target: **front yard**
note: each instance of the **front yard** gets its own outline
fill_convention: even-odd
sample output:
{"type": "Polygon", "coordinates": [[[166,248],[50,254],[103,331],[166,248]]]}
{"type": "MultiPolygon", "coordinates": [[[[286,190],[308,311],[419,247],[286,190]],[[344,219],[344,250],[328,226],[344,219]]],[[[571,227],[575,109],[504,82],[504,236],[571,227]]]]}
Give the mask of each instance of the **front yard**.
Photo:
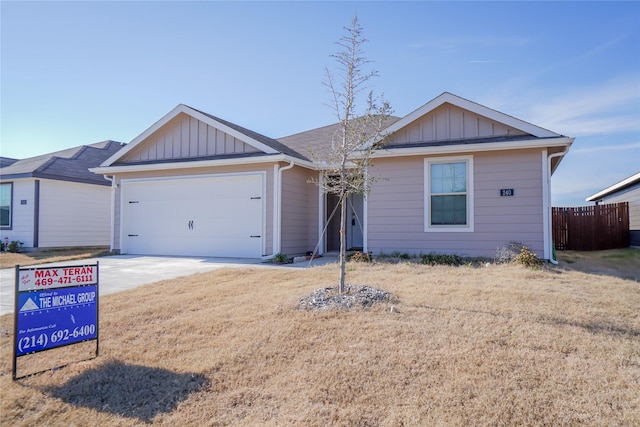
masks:
{"type": "MultiPolygon", "coordinates": [[[[311,269],[229,269],[159,283],[103,297],[100,302],[100,357],[11,382],[12,314],[0,318],[1,425],[295,425],[450,425],[640,425],[640,282],[558,268],[528,269],[515,265],[492,265],[488,267],[456,267],[349,263],[347,282],[377,287],[393,293],[398,300],[366,310],[313,312],[297,310],[298,300],[321,287],[336,285],[338,271],[335,264],[311,269]]],[[[25,369],[50,362],[53,357],[74,360],[83,349],[68,347],[32,356],[34,361],[23,360],[25,369]]]]}

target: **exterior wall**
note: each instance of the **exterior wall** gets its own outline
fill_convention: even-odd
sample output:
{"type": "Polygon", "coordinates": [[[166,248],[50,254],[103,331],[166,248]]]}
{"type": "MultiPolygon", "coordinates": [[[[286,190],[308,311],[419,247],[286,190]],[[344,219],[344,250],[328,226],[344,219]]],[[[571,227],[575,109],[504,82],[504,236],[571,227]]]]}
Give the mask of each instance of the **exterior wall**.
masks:
{"type": "Polygon", "coordinates": [[[121,244],[120,240],[122,203],[121,196],[121,187],[120,183],[124,179],[151,178],[164,178],[186,176],[211,175],[218,174],[244,172],[266,172],[265,192],[264,196],[266,209],[264,221],[266,221],[265,249],[266,253],[264,255],[271,254],[273,247],[273,163],[256,165],[228,166],[170,170],[129,173],[121,173],[116,176],[116,181],[117,186],[115,197],[114,224],[114,241],[112,249],[117,250],[121,250],[121,244]]]}
{"type": "Polygon", "coordinates": [[[11,229],[4,229],[0,231],[0,236],[3,240],[6,236],[9,241],[19,241],[23,243],[25,248],[34,248],[34,210],[36,205],[35,194],[35,178],[26,178],[24,179],[18,179],[3,181],[4,182],[13,182],[12,217],[12,225],[11,229]],[[21,204],[22,199],[26,201],[26,204],[21,204]]]}
{"type": "Polygon", "coordinates": [[[636,185],[614,194],[603,198],[602,203],[610,203],[629,202],[629,219],[630,241],[630,246],[640,246],[640,184],[636,184],[636,185]]]}
{"type": "Polygon", "coordinates": [[[187,158],[259,152],[256,148],[241,141],[236,138],[183,113],[177,116],[149,137],[145,142],[128,153],[119,163],[187,158]]]}
{"type": "Polygon", "coordinates": [[[526,135],[524,132],[507,126],[450,104],[444,104],[395,133],[389,145],[450,140],[494,137],[501,136],[526,135]]]}
{"type": "Polygon", "coordinates": [[[282,183],[282,201],[281,252],[288,255],[303,254],[314,249],[318,242],[318,186],[306,181],[315,175],[313,171],[299,167],[295,167],[283,172],[282,183]]]}
{"type": "Polygon", "coordinates": [[[110,199],[111,191],[110,187],[51,180],[40,180],[39,242],[39,247],[100,246],[109,245],[110,237],[110,230],[111,206],[110,199]]]}
{"type": "Polygon", "coordinates": [[[425,156],[385,159],[376,159],[369,173],[381,179],[374,184],[368,199],[368,250],[376,254],[397,251],[413,254],[440,253],[454,253],[462,256],[481,257],[495,257],[496,249],[511,241],[522,242],[531,248],[539,257],[543,256],[544,235],[543,224],[543,175],[541,150],[524,150],[469,153],[473,156],[473,168],[474,232],[425,232],[425,187],[424,166],[425,156]],[[510,197],[500,197],[500,189],[514,189],[515,196],[510,197]]]}

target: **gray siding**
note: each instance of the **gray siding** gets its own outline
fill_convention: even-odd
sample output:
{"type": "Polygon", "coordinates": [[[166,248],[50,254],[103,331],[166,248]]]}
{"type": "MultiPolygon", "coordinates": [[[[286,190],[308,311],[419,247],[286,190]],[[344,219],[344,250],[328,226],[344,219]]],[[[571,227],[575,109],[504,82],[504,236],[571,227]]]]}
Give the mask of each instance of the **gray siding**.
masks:
{"type": "Polygon", "coordinates": [[[520,135],[527,135],[524,132],[497,122],[450,104],[446,103],[396,132],[391,140],[389,145],[438,141],[520,135]]]}
{"type": "Polygon", "coordinates": [[[147,138],[144,142],[120,159],[119,163],[174,159],[236,154],[252,153],[259,152],[256,148],[241,141],[234,137],[192,117],[183,113],[178,115],[169,122],[147,138]]]}
{"type": "Polygon", "coordinates": [[[381,179],[373,185],[368,201],[368,249],[375,254],[397,251],[414,254],[439,253],[454,253],[465,256],[494,257],[497,248],[513,240],[526,244],[541,257],[543,253],[543,225],[542,156],[540,150],[523,150],[473,154],[474,184],[474,232],[425,232],[424,191],[424,156],[389,159],[377,159],[370,173],[381,179]],[[501,197],[499,191],[504,188],[515,189],[515,197],[501,197]]]}
{"type": "Polygon", "coordinates": [[[310,170],[298,167],[294,168],[283,172],[282,183],[282,233],[281,252],[288,255],[303,254],[314,249],[318,239],[318,186],[307,182],[315,174],[310,170]]]}

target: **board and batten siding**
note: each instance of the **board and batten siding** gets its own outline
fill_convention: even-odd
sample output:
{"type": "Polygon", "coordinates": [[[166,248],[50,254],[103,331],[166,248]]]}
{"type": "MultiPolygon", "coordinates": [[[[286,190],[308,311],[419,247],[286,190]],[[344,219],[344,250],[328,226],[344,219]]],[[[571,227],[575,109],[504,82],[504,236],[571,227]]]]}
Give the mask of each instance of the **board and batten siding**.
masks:
{"type": "Polygon", "coordinates": [[[186,114],[181,113],[148,137],[146,141],[125,155],[118,163],[123,163],[201,157],[221,155],[242,154],[259,152],[259,150],[222,131],[186,114]]]}
{"type": "Polygon", "coordinates": [[[281,245],[281,252],[288,255],[303,254],[309,251],[313,251],[318,242],[318,186],[307,181],[315,175],[311,170],[299,167],[295,167],[291,169],[283,171],[282,182],[282,205],[281,216],[282,220],[281,229],[282,240],[281,245]]]}
{"type": "Polygon", "coordinates": [[[503,136],[526,135],[526,133],[453,105],[446,103],[394,133],[388,145],[393,145],[450,140],[494,137],[503,136]]]}
{"type": "Polygon", "coordinates": [[[122,202],[121,183],[123,179],[166,179],[190,176],[209,175],[239,173],[247,173],[254,172],[259,173],[266,172],[265,193],[263,196],[265,199],[265,217],[266,225],[265,248],[266,254],[271,254],[273,246],[273,164],[261,164],[259,165],[243,165],[179,169],[159,171],[135,172],[118,174],[116,177],[117,190],[115,196],[114,223],[114,240],[112,249],[119,250],[121,249],[120,233],[122,224],[121,218],[122,210],[122,202]]]}
{"type": "Polygon", "coordinates": [[[11,229],[0,230],[2,240],[7,237],[9,241],[19,241],[23,243],[26,248],[32,248],[34,244],[34,223],[35,195],[35,179],[31,178],[19,179],[3,181],[13,183],[12,215],[12,225],[11,229]],[[23,199],[26,204],[20,204],[23,199]]]}
{"type": "MultiPolygon", "coordinates": [[[[541,154],[540,149],[473,153],[474,187],[474,232],[425,232],[425,156],[420,156],[390,159],[377,159],[370,173],[380,179],[373,186],[368,199],[368,250],[376,254],[398,251],[411,254],[444,253],[454,253],[462,256],[479,257],[494,257],[497,249],[510,241],[522,242],[531,248],[540,258],[543,254],[543,184],[541,154]],[[514,189],[515,195],[511,197],[500,197],[500,189],[514,189]]],[[[448,156],[433,156],[428,159],[443,157],[448,156]]]]}
{"type": "Polygon", "coordinates": [[[40,189],[39,242],[39,247],[104,246],[110,245],[111,190],[110,186],[101,186],[53,180],[40,180],[40,189]]]}

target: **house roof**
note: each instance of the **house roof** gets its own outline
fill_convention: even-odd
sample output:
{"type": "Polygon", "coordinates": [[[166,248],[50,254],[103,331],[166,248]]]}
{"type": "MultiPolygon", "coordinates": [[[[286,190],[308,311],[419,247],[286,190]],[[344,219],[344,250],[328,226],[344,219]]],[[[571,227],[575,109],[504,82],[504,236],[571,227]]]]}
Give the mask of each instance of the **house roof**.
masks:
{"type": "Polygon", "coordinates": [[[108,140],[93,144],[84,145],[25,159],[17,160],[7,166],[1,166],[0,171],[0,176],[3,180],[29,177],[86,183],[101,185],[111,185],[102,177],[90,172],[89,168],[97,166],[120,149],[123,144],[115,141],[108,140]]]}
{"type": "Polygon", "coordinates": [[[17,159],[5,157],[0,157],[0,168],[3,168],[9,166],[19,160],[17,159]]]}
{"type": "MultiPolygon", "coordinates": [[[[305,161],[309,159],[300,154],[293,149],[282,144],[276,140],[250,130],[238,125],[201,111],[184,104],[180,104],[134,139],[124,148],[104,161],[100,166],[103,167],[116,166],[119,159],[123,158],[126,154],[142,143],[151,135],[163,126],[180,114],[184,113],[209,125],[223,131],[256,148],[264,153],[264,155],[283,154],[297,158],[305,161]]],[[[95,173],[104,173],[100,169],[95,173]]]]}
{"type": "MultiPolygon", "coordinates": [[[[183,167],[188,162],[200,162],[208,165],[221,162],[274,161],[294,161],[305,167],[314,167],[313,160],[322,159],[331,150],[332,142],[340,129],[340,124],[336,123],[296,134],[274,139],[183,104],[180,104],[133,140],[125,147],[104,161],[99,167],[92,170],[96,174],[107,174],[112,171],[121,170],[131,170],[137,166],[149,167],[155,164],[162,164],[164,168],[174,167],[183,167]],[[149,160],[138,162],[121,162],[127,154],[146,141],[157,131],[180,114],[186,114],[236,138],[260,151],[249,156],[236,156],[222,155],[176,159],[149,160]]],[[[406,127],[445,104],[449,104],[519,131],[523,134],[513,135],[427,141],[413,141],[407,144],[395,143],[376,152],[376,156],[401,156],[439,153],[443,150],[453,150],[452,152],[475,150],[516,149],[539,147],[570,147],[572,139],[449,93],[445,92],[403,118],[392,116],[388,117],[382,134],[389,135],[406,127]]],[[[556,168],[562,157],[553,158],[552,171],[556,168]]],[[[377,142],[370,139],[364,147],[365,148],[377,142]]]]}
{"type": "MultiPolygon", "coordinates": [[[[292,148],[310,158],[317,156],[321,156],[327,152],[331,147],[331,142],[340,130],[340,122],[329,125],[277,139],[284,145],[292,148]]],[[[389,115],[386,120],[385,127],[389,127],[401,118],[389,115]]]]}
{"type": "Polygon", "coordinates": [[[603,198],[626,189],[640,183],[640,172],[639,172],[605,189],[586,198],[586,201],[597,201],[603,198]]]}

